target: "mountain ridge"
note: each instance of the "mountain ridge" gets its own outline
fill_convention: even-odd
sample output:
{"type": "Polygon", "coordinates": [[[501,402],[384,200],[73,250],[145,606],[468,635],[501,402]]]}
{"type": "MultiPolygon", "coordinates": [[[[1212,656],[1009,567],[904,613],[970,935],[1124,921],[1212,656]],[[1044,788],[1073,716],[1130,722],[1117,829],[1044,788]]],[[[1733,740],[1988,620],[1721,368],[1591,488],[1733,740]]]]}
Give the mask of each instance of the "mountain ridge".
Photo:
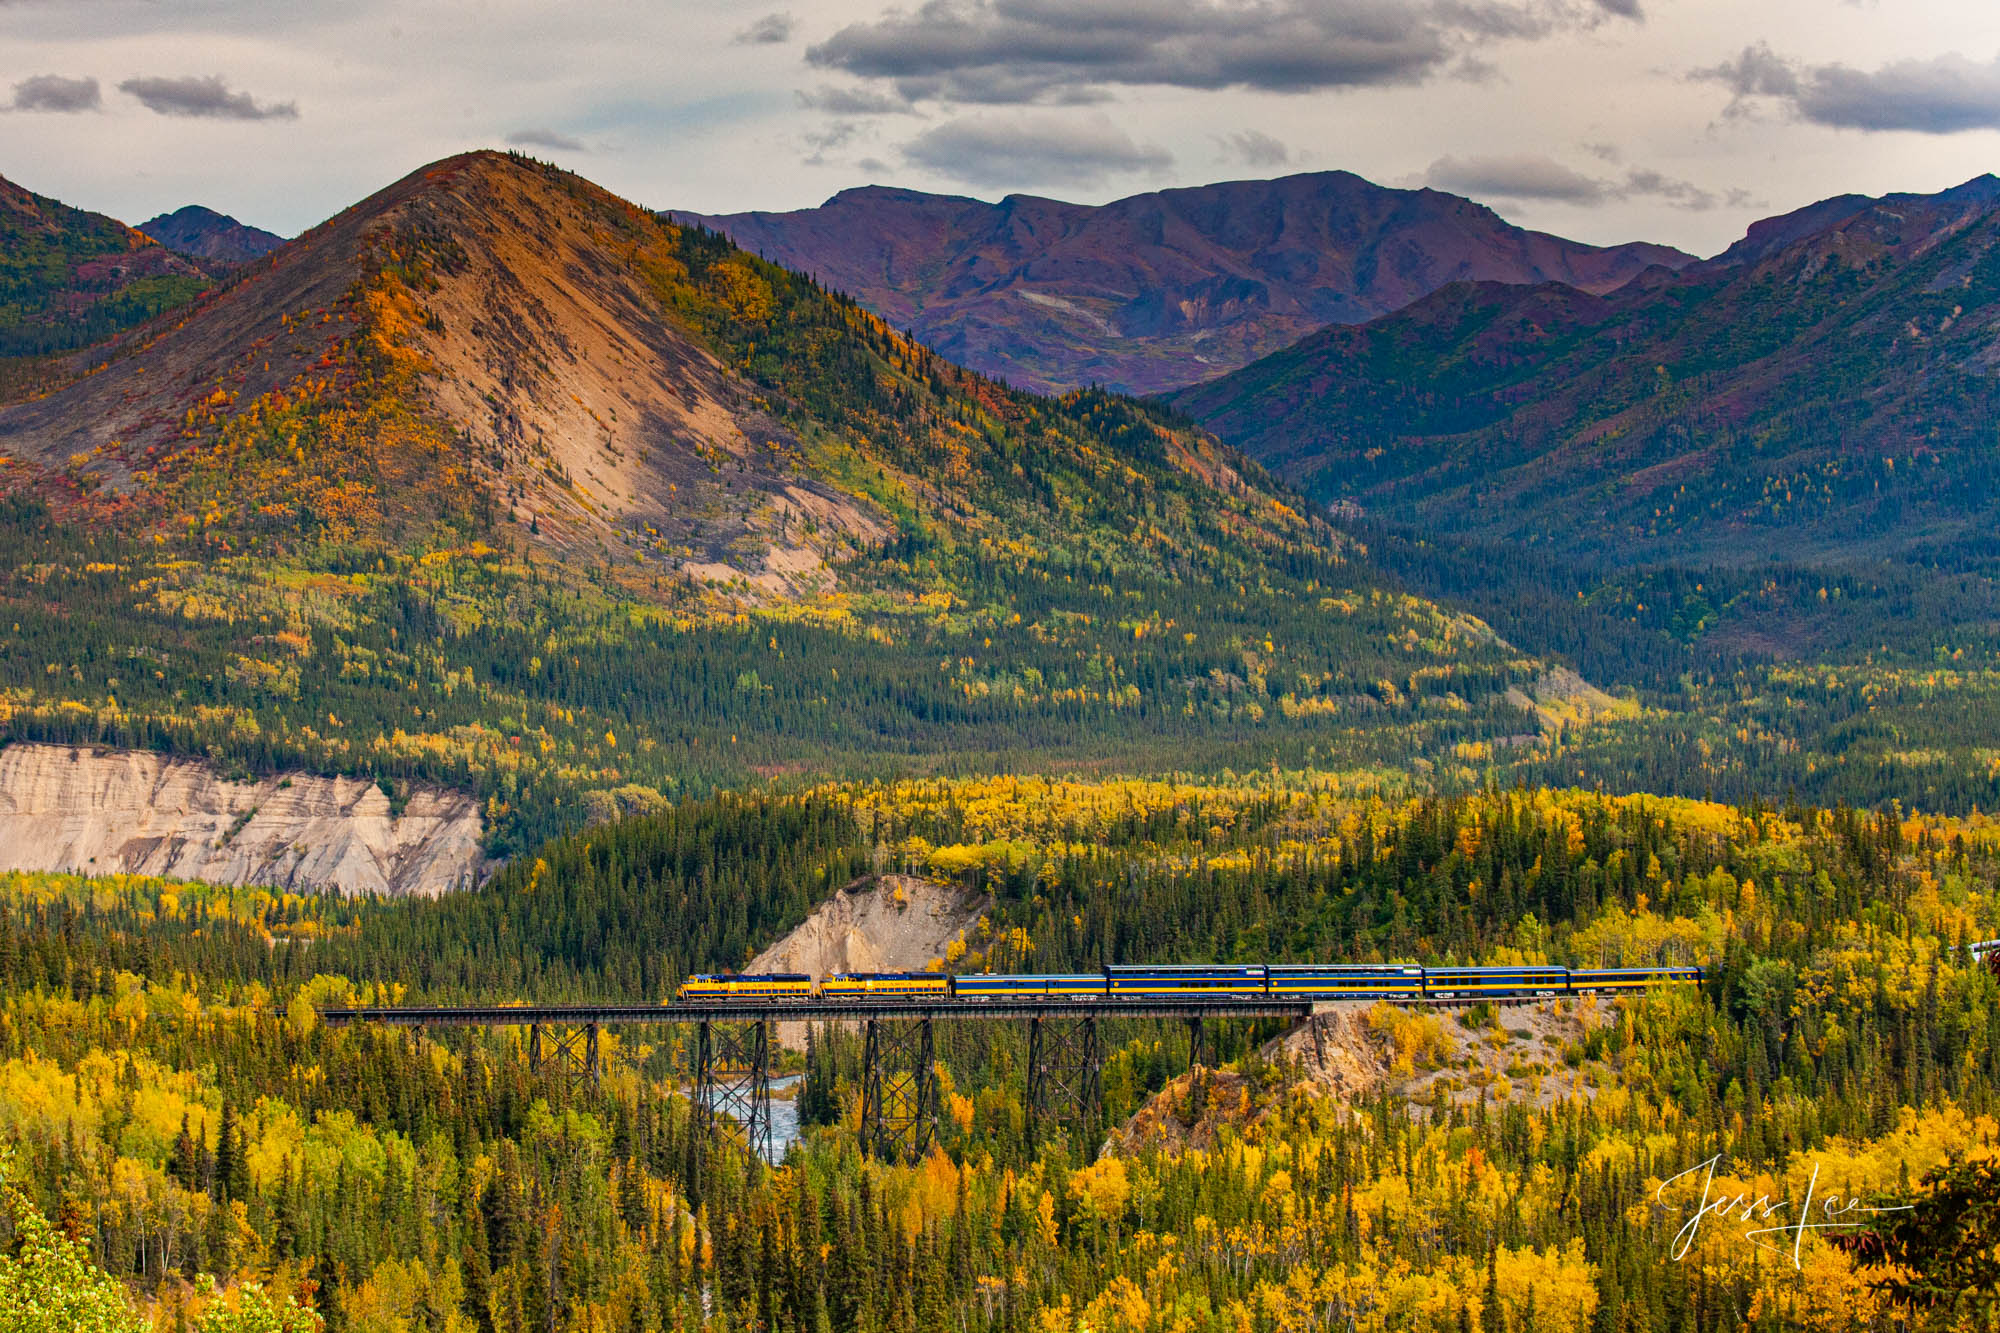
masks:
{"type": "Polygon", "coordinates": [[[1441,191],[1384,188],[1349,172],[1324,172],[1159,191],[1093,206],[1013,194],[996,203],[875,185],[843,190],[815,210],[717,215],[675,212],[671,215],[715,228],[785,266],[812,273],[960,363],[1024,386],[1050,392],[1096,383],[1124,392],[1154,393],[1268,353],[1329,322],[1364,322],[1460,277],[1532,281],[1558,277],[1605,291],[1655,265],[1678,268],[1694,258],[1647,242],[1600,248],[1513,226],[1483,205],[1441,191]]]}
{"type": "Polygon", "coordinates": [[[1565,286],[1454,285],[1362,328],[1328,328],[1254,365],[1172,395],[1169,401],[1323,499],[1356,503],[1388,519],[1489,540],[1525,540],[1618,560],[1875,555],[1926,548],[1984,551],[1985,437],[2000,333],[2000,182],[1985,176],[1938,195],[1831,200],[1752,228],[1729,265],[1712,261],[1596,296],[1565,286]]]}

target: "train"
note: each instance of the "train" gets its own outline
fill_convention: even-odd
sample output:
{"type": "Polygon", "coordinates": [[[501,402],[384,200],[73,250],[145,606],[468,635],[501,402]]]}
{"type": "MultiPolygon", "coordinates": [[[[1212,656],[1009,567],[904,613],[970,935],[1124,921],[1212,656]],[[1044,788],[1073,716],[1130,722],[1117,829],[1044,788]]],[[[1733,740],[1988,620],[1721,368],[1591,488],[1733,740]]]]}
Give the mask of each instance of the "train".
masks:
{"type": "Polygon", "coordinates": [[[1406,964],[1200,964],[1167,966],[1107,966],[1091,973],[1013,974],[914,972],[835,974],[817,982],[806,974],[703,974],[688,977],[674,994],[678,1002],[980,1002],[1063,999],[1102,1002],[1214,998],[1317,1000],[1442,1000],[1515,999],[1626,993],[1663,985],[1700,982],[1706,974],[1699,966],[1575,969],[1556,966],[1428,967],[1406,964]]]}

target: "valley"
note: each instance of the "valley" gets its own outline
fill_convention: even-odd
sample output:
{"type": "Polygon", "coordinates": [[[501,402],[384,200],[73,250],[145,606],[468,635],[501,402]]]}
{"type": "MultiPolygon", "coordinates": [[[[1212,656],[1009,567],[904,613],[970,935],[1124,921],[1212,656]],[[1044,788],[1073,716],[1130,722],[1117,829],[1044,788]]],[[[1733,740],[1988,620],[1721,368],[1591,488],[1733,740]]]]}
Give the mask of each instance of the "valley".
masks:
{"type": "Polygon", "coordinates": [[[471,151],[422,166],[288,241],[193,207],[136,230],[28,195],[50,266],[132,254],[188,280],[140,301],[45,281],[0,400],[0,1167],[22,1255],[57,1254],[121,1333],[689,1333],[690,1329],[1158,1333],[1382,1327],[1493,1332],[1888,1327],[1909,1311],[1862,1249],[1811,1236],[1789,1267],[1715,1226],[1683,1267],[1677,1178],[1713,1155],[1728,1189],[1911,1201],[1949,1218],[2000,1134],[2000,979],[1977,946],[2000,938],[2000,634],[1985,533],[1991,180],[1932,196],[1843,197],[1761,224],[1720,256],[1564,242],[1452,195],[1327,172],[1137,195],[1096,207],[867,188],[794,213],[661,214],[523,152],[471,151]],[[904,972],[1106,980],[1108,965],[1699,969],[1625,994],[1325,1003],[1310,1020],[1053,1010],[1022,1022],[722,1017],[603,1026],[565,1005],[665,1006],[691,974],[904,972]],[[772,1080],[794,1093],[798,1133],[767,1163],[696,1089],[772,1080]],[[516,1023],[339,1026],[329,1009],[530,1005],[516,1023]],[[884,1149],[883,1117],[920,1128],[921,1152],[884,1149]]]}

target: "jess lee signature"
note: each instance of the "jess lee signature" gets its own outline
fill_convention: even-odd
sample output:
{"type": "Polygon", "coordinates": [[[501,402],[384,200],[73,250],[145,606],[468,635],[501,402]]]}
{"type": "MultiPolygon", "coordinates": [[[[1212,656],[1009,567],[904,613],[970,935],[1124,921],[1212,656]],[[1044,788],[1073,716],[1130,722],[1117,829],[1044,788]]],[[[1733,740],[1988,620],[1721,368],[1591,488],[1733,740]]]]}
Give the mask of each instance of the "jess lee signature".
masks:
{"type": "Polygon", "coordinates": [[[1678,1262],[1691,1250],[1705,1220],[1768,1223],[1777,1218],[1777,1224],[1746,1227],[1741,1236],[1752,1244],[1790,1259],[1798,1270],[1804,1237],[1810,1232],[1854,1229],[1866,1224],[1874,1215],[1911,1210],[1912,1205],[1876,1206],[1832,1192],[1818,1195],[1819,1164],[1815,1162],[1803,1200],[1796,1205],[1787,1200],[1772,1200],[1768,1194],[1753,1197],[1746,1191],[1717,1193],[1714,1179],[1722,1159],[1720,1153],[1662,1181],[1654,1197],[1664,1205],[1668,1188],[1699,1173],[1701,1178],[1701,1198],[1675,1236],[1671,1257],[1678,1262]]]}

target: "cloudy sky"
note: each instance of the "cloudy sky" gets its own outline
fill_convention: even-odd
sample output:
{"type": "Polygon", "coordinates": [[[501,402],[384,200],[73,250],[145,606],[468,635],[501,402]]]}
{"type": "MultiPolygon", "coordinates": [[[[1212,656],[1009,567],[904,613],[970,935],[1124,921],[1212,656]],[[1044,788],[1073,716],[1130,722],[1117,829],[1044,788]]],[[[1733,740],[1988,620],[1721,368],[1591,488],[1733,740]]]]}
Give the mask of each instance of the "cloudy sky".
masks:
{"type": "Polygon", "coordinates": [[[195,201],[290,235],[425,162],[468,147],[516,145],[569,166],[644,204],[714,212],[808,206],[847,186],[876,182],[991,197],[1018,190],[1093,202],[1166,186],[1344,168],[1390,185],[1433,185],[1483,200],[1514,221],[1596,242],[1648,238],[1711,254],[1756,218],[1838,192],[1934,191],[2000,166],[2000,4],[1993,0],[916,0],[777,0],[776,4],[634,0],[0,0],[0,176],[132,222],[195,201]]]}

